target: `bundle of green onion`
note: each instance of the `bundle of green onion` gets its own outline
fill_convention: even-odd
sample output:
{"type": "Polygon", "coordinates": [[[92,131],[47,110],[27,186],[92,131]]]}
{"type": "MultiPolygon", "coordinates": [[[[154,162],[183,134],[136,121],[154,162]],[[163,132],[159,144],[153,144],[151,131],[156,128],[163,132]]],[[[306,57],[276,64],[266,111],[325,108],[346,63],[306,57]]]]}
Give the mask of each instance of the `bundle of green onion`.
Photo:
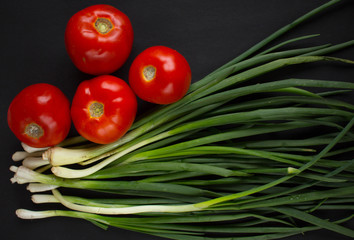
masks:
{"type": "Polygon", "coordinates": [[[281,46],[316,36],[311,35],[289,40],[265,51],[259,52],[268,43],[314,15],[339,1],[333,0],[308,13],[273,34],[233,60],[192,85],[187,95],[179,102],[157,109],[138,120],[124,137],[114,143],[106,145],[95,145],[79,137],[69,139],[58,146],[48,149],[34,149],[24,146],[25,151],[14,153],[14,160],[23,160],[21,166],[10,167],[15,174],[11,181],[21,184],[29,183],[28,188],[34,194],[32,200],[36,203],[59,203],[70,209],[39,211],[17,210],[19,218],[32,219],[61,216],[85,219],[103,228],[112,226],[171,239],[191,240],[208,239],[276,239],[323,228],[354,238],[354,231],[341,225],[352,218],[352,213],[343,219],[333,221],[320,218],[317,213],[323,210],[353,209],[354,193],[354,160],[347,158],[352,154],[354,137],[351,128],[354,123],[354,105],[331,97],[354,89],[354,84],[347,82],[292,78],[281,80],[261,82],[253,82],[254,77],[291,65],[325,61],[351,65],[353,61],[325,56],[340,49],[354,45],[354,40],[336,45],[327,45],[281,51],[277,51],[281,46]],[[52,194],[40,194],[46,191],[52,194]]]}

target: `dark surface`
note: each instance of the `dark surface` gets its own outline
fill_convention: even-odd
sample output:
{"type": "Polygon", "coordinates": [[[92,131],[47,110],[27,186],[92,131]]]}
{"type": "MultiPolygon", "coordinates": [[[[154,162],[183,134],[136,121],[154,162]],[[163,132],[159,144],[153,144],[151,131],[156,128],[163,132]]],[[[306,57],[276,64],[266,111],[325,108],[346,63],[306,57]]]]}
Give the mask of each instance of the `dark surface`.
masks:
{"type": "MultiPolygon", "coordinates": [[[[83,220],[62,218],[28,221],[18,219],[15,215],[16,208],[41,209],[30,202],[30,193],[25,190],[25,186],[12,185],[9,180],[13,175],[8,169],[13,163],[11,159],[12,153],[21,149],[20,144],[7,127],[6,118],[7,109],[13,97],[22,89],[31,84],[42,82],[50,83],[57,86],[71,99],[78,84],[83,80],[91,77],[80,72],[74,67],[66,53],[64,43],[64,32],[66,24],[71,15],[84,7],[99,3],[111,4],[126,13],[132,21],[135,34],[133,50],[126,64],[114,74],[126,80],[129,67],[135,56],[147,47],[154,45],[165,45],[177,50],[185,56],[192,68],[193,80],[196,81],[217,67],[241,53],[276,30],[312,9],[326,2],[322,0],[303,1],[283,0],[244,0],[234,1],[230,0],[168,1],[164,0],[142,1],[132,0],[128,1],[118,0],[112,1],[64,0],[41,1],[37,0],[25,1],[14,0],[10,1],[2,1],[0,10],[1,22],[1,69],[0,73],[1,121],[2,134],[1,138],[1,151],[2,155],[0,171],[1,201],[1,222],[0,226],[2,239],[35,239],[39,240],[50,239],[80,240],[85,239],[132,239],[161,239],[156,237],[111,228],[104,231],[83,220]]],[[[328,43],[338,43],[354,39],[353,24],[354,1],[346,0],[302,25],[280,39],[283,40],[298,36],[320,33],[321,37],[293,44],[302,47],[328,43]]],[[[292,68],[265,75],[272,78],[295,77],[305,77],[323,79],[334,79],[354,82],[354,69],[338,64],[317,64],[311,67],[307,66],[292,68]]],[[[323,230],[293,237],[287,239],[334,239],[343,240],[348,238],[323,230]]],[[[353,59],[354,47],[345,51],[338,52],[334,55],[353,59]]],[[[139,112],[144,112],[153,105],[140,102],[139,112]]],[[[72,130],[71,135],[77,134],[72,130]]],[[[346,99],[354,103],[353,99],[346,99]]]]}

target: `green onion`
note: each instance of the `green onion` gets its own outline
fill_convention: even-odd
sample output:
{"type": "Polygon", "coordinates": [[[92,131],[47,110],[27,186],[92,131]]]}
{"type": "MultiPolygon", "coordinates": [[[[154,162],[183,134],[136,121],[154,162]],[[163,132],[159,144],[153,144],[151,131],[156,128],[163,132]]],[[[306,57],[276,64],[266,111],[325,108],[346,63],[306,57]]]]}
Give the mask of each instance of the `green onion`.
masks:
{"type": "Polygon", "coordinates": [[[90,143],[81,137],[73,137],[50,149],[33,149],[23,145],[24,150],[14,154],[13,158],[17,163],[21,161],[22,166],[13,166],[9,169],[14,172],[13,183],[28,184],[28,190],[34,193],[31,200],[38,205],[48,203],[61,205],[71,210],[55,210],[33,211],[20,209],[16,212],[19,218],[34,219],[61,216],[84,219],[103,229],[111,226],[171,239],[189,240],[248,239],[276,239],[319,229],[325,229],[354,238],[354,230],[340,225],[353,218],[352,212],[342,219],[334,221],[320,218],[320,211],[353,210],[354,189],[353,184],[354,162],[352,158],[354,137],[352,128],[354,124],[354,107],[351,103],[332,98],[353,91],[354,84],[340,80],[302,79],[287,76],[282,80],[259,81],[258,77],[270,72],[300,64],[330,64],[334,63],[352,67],[353,61],[327,55],[354,45],[354,40],[334,45],[328,44],[317,46],[279,51],[280,47],[291,47],[292,43],[320,36],[316,34],[297,37],[264,49],[269,43],[311,17],[340,1],[332,0],[299,18],[192,85],[184,98],[173,104],[161,107],[140,117],[125,136],[112,144],[100,145],[90,143]]]}

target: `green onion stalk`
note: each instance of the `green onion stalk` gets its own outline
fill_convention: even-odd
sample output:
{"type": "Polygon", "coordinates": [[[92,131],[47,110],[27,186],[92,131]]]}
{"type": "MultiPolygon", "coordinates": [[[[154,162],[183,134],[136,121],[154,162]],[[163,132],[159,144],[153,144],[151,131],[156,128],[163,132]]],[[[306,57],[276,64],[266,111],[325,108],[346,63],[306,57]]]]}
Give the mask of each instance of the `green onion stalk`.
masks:
{"type": "Polygon", "coordinates": [[[354,62],[350,60],[328,56],[334,52],[354,45],[354,40],[334,45],[329,44],[279,51],[280,47],[318,36],[309,35],[291,39],[262,51],[269,43],[311,17],[340,1],[332,0],[299,18],[200,80],[192,84],[186,96],[176,103],[160,107],[140,117],[125,136],[112,144],[98,145],[87,141],[81,137],[70,138],[58,145],[47,149],[34,149],[23,144],[24,150],[13,154],[13,160],[22,164],[10,168],[14,173],[12,183],[27,184],[27,189],[33,193],[32,200],[36,204],[55,203],[68,208],[42,211],[17,210],[18,217],[25,219],[35,219],[60,216],[84,219],[104,229],[111,226],[171,239],[189,240],[210,239],[277,239],[320,229],[325,229],[354,238],[354,230],[342,225],[353,218],[354,184],[353,134],[354,114],[354,105],[334,97],[354,90],[354,83],[335,80],[301,79],[286,76],[281,80],[259,81],[257,77],[286,67],[317,62],[337,63],[351,66],[354,62]],[[343,209],[351,211],[344,219],[323,219],[317,214],[323,211],[337,211],[343,209]]]}

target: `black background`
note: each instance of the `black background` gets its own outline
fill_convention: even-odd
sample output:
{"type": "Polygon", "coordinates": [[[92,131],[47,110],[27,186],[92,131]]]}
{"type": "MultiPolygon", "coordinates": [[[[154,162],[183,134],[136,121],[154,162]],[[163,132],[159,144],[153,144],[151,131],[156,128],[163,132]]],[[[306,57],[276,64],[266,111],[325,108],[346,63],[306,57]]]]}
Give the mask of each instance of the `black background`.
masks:
{"type": "MultiPolygon", "coordinates": [[[[11,159],[12,153],[21,149],[20,144],[7,127],[6,116],[8,106],[17,93],[25,87],[35,83],[46,82],[59,87],[71,100],[77,86],[81,81],[93,77],[77,71],[67,55],[64,44],[64,34],[66,23],[74,13],[90,5],[101,3],[111,4],[127,14],[131,20],[135,35],[133,49],[129,59],[123,67],[113,74],[126,80],[129,67],[135,56],[147,47],[155,45],[165,45],[177,50],[186,57],[190,64],[194,82],[199,79],[291,21],[327,1],[319,0],[306,1],[302,0],[234,0],[201,0],[195,1],[183,0],[177,1],[153,0],[149,1],[133,0],[98,1],[94,0],[34,0],[28,1],[13,0],[2,1],[0,9],[1,24],[0,29],[0,59],[1,134],[0,189],[1,193],[0,217],[1,239],[64,239],[68,240],[97,239],[145,239],[161,239],[156,237],[111,228],[106,231],[102,230],[83,220],[62,218],[28,221],[18,219],[15,215],[16,208],[40,209],[44,206],[36,206],[30,202],[30,194],[23,185],[11,184],[9,180],[13,175],[8,169],[13,163],[11,159]]],[[[354,0],[346,0],[313,18],[279,39],[279,41],[299,36],[320,33],[321,37],[296,43],[293,46],[302,47],[328,43],[338,43],[354,39],[354,0]]],[[[340,64],[313,64],[309,66],[293,67],[266,75],[271,78],[300,77],[341,80],[354,82],[354,69],[340,64]]],[[[288,238],[289,239],[349,239],[337,234],[324,230],[288,238]]],[[[333,55],[354,60],[354,47],[333,55]]],[[[139,101],[139,114],[154,106],[141,101],[139,101]]],[[[77,135],[74,128],[69,135],[77,135]]],[[[348,101],[354,102],[352,97],[347,96],[348,101]]]]}

